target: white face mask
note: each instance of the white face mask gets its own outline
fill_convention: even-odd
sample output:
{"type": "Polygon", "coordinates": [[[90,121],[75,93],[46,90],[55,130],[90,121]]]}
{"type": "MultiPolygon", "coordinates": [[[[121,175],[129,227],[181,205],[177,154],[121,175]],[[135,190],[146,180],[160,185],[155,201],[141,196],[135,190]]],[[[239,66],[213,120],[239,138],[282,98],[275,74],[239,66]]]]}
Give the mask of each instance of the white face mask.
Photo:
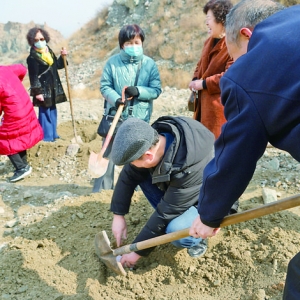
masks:
{"type": "Polygon", "coordinates": [[[35,47],[39,49],[42,49],[46,47],[46,41],[45,40],[43,41],[39,41],[35,43],[34,44],[35,47]]]}

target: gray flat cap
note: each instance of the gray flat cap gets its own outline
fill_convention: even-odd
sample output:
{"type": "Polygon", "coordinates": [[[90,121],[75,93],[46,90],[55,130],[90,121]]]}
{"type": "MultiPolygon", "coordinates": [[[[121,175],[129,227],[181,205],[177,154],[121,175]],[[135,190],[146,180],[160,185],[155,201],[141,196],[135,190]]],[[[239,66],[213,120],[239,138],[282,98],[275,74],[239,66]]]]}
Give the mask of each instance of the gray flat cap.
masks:
{"type": "Polygon", "coordinates": [[[129,118],[120,126],[114,139],[112,148],[111,157],[112,161],[117,165],[124,165],[129,163],[141,157],[152,145],[154,141],[156,134],[155,130],[146,122],[137,118],[129,118]]]}

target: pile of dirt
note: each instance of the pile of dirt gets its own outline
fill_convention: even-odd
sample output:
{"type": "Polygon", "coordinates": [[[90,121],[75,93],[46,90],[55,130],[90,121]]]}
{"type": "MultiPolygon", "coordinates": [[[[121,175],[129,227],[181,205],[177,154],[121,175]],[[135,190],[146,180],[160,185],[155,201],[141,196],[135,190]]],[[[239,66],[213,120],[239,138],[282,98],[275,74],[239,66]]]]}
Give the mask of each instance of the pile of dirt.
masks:
{"type": "MultiPolygon", "coordinates": [[[[185,249],[177,249],[170,244],[158,246],[148,257],[140,260],[134,270],[127,270],[127,276],[117,275],[103,264],[95,254],[94,235],[100,231],[105,230],[111,240],[112,248],[116,247],[111,230],[112,215],[109,209],[112,191],[104,191],[95,194],[91,193],[93,181],[87,171],[87,164],[90,150],[99,151],[101,147],[101,140],[95,132],[97,128],[101,112],[92,101],[81,101],[74,101],[76,116],[80,116],[76,122],[77,133],[84,142],[75,156],[67,156],[66,151],[73,136],[72,123],[69,116],[61,120],[58,131],[62,138],[53,143],[41,142],[29,150],[29,159],[34,171],[30,176],[14,184],[7,182],[6,178],[12,174],[13,168],[5,156],[0,158],[0,299],[46,299],[57,300],[76,299],[80,300],[117,299],[157,300],[182,299],[194,300],[199,299],[239,299],[246,300],[281,299],[288,261],[299,251],[300,231],[299,208],[292,209],[224,228],[217,236],[209,240],[209,248],[204,257],[197,259],[190,258],[185,249]],[[96,117],[91,119],[90,114],[95,112],[96,117]]],[[[299,164],[286,153],[269,147],[259,162],[254,176],[247,189],[240,199],[240,211],[263,205],[262,188],[267,187],[276,191],[279,199],[298,193],[300,185],[299,164]]],[[[186,109],[187,90],[164,90],[164,92],[156,102],[153,120],[160,115],[192,115],[186,109]]],[[[131,243],[153,211],[141,191],[134,192],[130,213],[126,217],[128,228],[128,236],[127,243],[131,243]]],[[[60,118],[68,108],[62,105],[58,107],[60,118]]]]}

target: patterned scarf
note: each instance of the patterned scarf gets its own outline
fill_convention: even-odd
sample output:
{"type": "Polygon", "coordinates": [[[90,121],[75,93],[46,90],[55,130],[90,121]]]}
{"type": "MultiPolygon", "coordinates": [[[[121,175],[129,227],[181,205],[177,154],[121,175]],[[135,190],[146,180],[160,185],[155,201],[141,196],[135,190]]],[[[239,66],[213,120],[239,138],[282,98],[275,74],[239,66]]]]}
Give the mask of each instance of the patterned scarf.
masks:
{"type": "Polygon", "coordinates": [[[43,60],[49,65],[51,66],[53,63],[53,59],[51,53],[50,54],[49,50],[47,46],[45,48],[41,49],[39,49],[35,47],[34,48],[39,54],[42,59],[43,60]]]}

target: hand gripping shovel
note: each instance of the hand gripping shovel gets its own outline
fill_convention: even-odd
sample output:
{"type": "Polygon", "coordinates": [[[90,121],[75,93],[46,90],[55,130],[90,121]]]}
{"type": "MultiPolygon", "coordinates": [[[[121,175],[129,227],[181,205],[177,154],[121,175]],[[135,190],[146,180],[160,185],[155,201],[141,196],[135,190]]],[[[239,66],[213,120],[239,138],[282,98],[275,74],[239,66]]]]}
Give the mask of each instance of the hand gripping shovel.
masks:
{"type": "MultiPolygon", "coordinates": [[[[120,275],[127,275],[121,263],[117,261],[116,256],[153,247],[159,245],[167,243],[189,236],[189,228],[178,231],[147,240],[124,246],[113,250],[110,246],[110,242],[105,231],[96,234],[95,239],[96,254],[103,262],[106,266],[120,275]]],[[[246,221],[280,211],[298,206],[300,205],[300,194],[289,197],[273,203],[225,217],[219,227],[224,227],[246,221]]]]}
{"type": "MultiPolygon", "coordinates": [[[[109,161],[108,159],[103,157],[104,153],[106,150],[111,140],[114,133],[115,128],[122,113],[124,104],[123,105],[119,105],[119,106],[113,120],[101,150],[99,153],[94,153],[96,152],[91,151],[88,163],[88,170],[92,178],[98,178],[102,176],[106,173],[109,161]]],[[[126,87],[124,87],[122,91],[122,102],[125,103],[125,91],[126,87]]]]}

